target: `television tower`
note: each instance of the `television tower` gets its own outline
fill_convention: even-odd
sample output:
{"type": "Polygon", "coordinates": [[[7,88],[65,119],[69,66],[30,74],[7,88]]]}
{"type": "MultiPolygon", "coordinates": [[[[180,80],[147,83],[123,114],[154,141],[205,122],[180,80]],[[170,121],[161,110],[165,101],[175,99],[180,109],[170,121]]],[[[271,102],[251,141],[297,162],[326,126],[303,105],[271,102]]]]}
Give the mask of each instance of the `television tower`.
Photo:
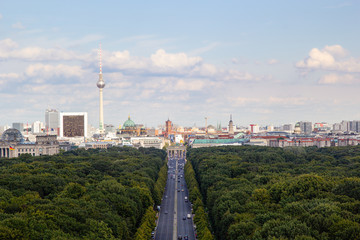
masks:
{"type": "Polygon", "coordinates": [[[99,55],[99,64],[100,70],[99,75],[99,79],[97,83],[97,87],[99,88],[99,97],[100,102],[99,107],[100,107],[99,112],[99,127],[100,133],[104,133],[104,126],[103,109],[103,88],[105,87],[105,83],[103,79],[102,72],[102,66],[101,49],[101,44],[100,42],[99,55]]]}

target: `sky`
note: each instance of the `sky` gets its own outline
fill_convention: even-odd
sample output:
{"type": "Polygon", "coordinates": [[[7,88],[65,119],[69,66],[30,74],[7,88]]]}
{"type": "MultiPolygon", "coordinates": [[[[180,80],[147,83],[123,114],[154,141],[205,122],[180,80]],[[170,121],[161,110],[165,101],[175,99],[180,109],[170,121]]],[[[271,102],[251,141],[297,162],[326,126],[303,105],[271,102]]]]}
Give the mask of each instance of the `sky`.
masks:
{"type": "Polygon", "coordinates": [[[103,77],[106,84],[104,91],[104,123],[119,126],[130,116],[135,123],[141,123],[149,127],[157,127],[168,119],[181,126],[204,126],[206,116],[209,124],[227,126],[231,114],[235,125],[244,126],[253,123],[278,126],[282,124],[304,121],[336,123],[345,120],[360,120],[360,114],[360,1],[319,0],[290,1],[286,0],[230,1],[199,0],[195,1],[87,1],[83,0],[71,1],[24,1],[0,1],[0,125],[22,122],[45,121],[45,109],[50,108],[66,112],[88,112],[89,123],[97,127],[99,123],[99,91],[96,85],[99,72],[98,48],[101,42],[102,54],[103,77]]]}

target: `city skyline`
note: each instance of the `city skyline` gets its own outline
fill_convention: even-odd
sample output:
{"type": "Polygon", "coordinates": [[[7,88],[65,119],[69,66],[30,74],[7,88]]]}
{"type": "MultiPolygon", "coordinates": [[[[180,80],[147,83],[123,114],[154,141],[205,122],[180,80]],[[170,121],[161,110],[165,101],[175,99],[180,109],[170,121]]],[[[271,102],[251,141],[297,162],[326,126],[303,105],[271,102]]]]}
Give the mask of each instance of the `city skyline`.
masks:
{"type": "Polygon", "coordinates": [[[52,108],[66,112],[88,112],[89,124],[99,126],[99,97],[96,85],[98,78],[98,43],[102,42],[103,74],[107,85],[104,97],[104,114],[105,124],[122,124],[130,113],[134,121],[152,127],[162,124],[169,118],[175,123],[185,126],[204,126],[204,117],[209,117],[208,124],[215,125],[219,122],[226,126],[232,113],[235,125],[246,126],[251,123],[277,125],[301,121],[324,122],[332,123],[360,119],[360,112],[358,108],[360,84],[360,33],[354,29],[360,22],[360,4],[356,1],[302,1],[298,3],[261,1],[256,3],[235,1],[218,3],[214,1],[171,3],[160,1],[139,4],[110,1],[105,4],[83,1],[71,2],[66,0],[60,5],[44,1],[31,2],[1,3],[0,14],[0,26],[3,30],[0,36],[0,95],[2,100],[0,125],[16,122],[43,120],[45,109],[52,108]]]}

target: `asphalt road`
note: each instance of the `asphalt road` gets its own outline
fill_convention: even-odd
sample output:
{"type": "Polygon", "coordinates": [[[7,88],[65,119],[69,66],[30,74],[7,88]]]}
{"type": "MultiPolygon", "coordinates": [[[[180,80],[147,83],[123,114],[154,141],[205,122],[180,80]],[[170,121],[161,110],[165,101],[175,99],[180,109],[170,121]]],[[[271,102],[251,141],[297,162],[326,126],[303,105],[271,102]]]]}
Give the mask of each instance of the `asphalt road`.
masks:
{"type": "Polygon", "coordinates": [[[188,190],[185,182],[184,175],[184,170],[185,159],[181,159],[171,158],[168,163],[168,177],[166,187],[161,205],[160,215],[159,218],[157,228],[155,235],[155,240],[176,240],[180,234],[183,240],[187,234],[189,240],[195,240],[195,236],[194,231],[192,217],[188,219],[187,214],[191,214],[191,204],[189,201],[185,202],[185,196],[188,197],[188,190]],[[176,201],[177,208],[175,211],[175,202],[176,201]],[[178,164],[176,167],[176,161],[178,164]],[[176,224],[174,227],[174,222],[176,224]],[[176,218],[176,221],[173,219],[176,218]]]}

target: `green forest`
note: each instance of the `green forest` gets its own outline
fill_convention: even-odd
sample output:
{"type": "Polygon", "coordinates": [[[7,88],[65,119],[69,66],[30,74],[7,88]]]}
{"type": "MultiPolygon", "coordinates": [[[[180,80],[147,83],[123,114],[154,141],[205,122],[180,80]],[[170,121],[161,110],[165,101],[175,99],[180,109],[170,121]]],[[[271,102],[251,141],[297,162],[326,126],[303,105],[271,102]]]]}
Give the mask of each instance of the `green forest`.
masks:
{"type": "Polygon", "coordinates": [[[167,177],[166,152],[162,150],[139,148],[141,149],[115,147],[107,150],[88,150],[80,149],[52,156],[33,157],[29,155],[22,155],[18,158],[0,160],[0,239],[59,239],[119,239],[123,240],[134,239],[149,239],[152,231],[155,226],[155,217],[154,204],[160,203],[167,177]]]}
{"type": "Polygon", "coordinates": [[[304,240],[319,239],[323,240],[332,239],[360,239],[360,146],[321,148],[307,147],[272,148],[266,147],[244,146],[240,147],[217,147],[192,149],[188,151],[187,157],[192,164],[203,202],[210,221],[211,229],[217,240],[268,239],[291,239],[304,240]]]}

